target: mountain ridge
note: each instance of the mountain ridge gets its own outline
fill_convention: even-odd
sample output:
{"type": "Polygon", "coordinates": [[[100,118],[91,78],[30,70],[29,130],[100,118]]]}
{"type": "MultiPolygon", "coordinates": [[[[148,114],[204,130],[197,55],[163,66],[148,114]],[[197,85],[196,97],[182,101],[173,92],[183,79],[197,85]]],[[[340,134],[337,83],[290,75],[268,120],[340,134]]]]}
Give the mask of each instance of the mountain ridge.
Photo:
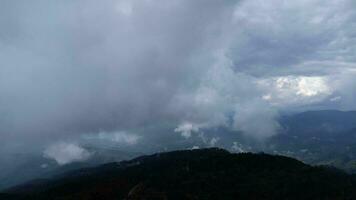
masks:
{"type": "Polygon", "coordinates": [[[58,179],[45,181],[34,185],[22,185],[6,191],[8,195],[14,195],[11,199],[101,199],[105,200],[116,199],[235,199],[345,199],[356,198],[355,182],[354,178],[341,171],[323,167],[313,167],[292,158],[261,153],[257,154],[249,153],[243,153],[235,154],[219,148],[210,148],[195,150],[184,150],[161,153],[145,156],[141,156],[132,160],[106,164],[94,168],[75,170],[76,176],[64,176],[58,179]]]}

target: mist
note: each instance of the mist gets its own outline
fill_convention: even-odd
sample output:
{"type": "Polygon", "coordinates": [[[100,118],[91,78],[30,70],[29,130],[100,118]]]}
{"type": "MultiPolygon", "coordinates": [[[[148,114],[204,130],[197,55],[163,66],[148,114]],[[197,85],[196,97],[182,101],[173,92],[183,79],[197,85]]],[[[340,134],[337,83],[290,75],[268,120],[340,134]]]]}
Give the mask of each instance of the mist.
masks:
{"type": "MultiPolygon", "coordinates": [[[[319,108],[351,110],[355,108],[354,76],[356,71],[355,43],[354,38],[355,34],[356,4],[351,0],[334,0],[326,2],[321,0],[290,2],[279,0],[266,2],[261,0],[240,1],[210,0],[151,0],[55,1],[19,1],[3,0],[0,4],[0,158],[6,159],[6,155],[21,152],[38,152],[63,164],[75,160],[86,160],[92,153],[85,149],[85,145],[116,145],[123,149],[143,152],[176,148],[176,141],[185,141],[192,147],[197,144],[211,146],[222,145],[225,135],[219,135],[219,129],[228,130],[229,134],[240,134],[253,140],[262,141],[277,134],[280,128],[277,120],[280,112],[309,109],[311,104],[319,108]]],[[[229,141],[229,146],[236,146],[235,141],[229,141]]]]}

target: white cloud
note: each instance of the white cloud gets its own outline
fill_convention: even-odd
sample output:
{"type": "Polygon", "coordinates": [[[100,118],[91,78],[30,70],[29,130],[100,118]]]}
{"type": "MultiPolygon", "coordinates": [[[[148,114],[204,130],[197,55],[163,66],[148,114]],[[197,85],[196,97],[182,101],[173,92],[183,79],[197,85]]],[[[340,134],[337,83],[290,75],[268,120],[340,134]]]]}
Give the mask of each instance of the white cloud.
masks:
{"type": "Polygon", "coordinates": [[[137,135],[132,133],[129,133],[125,131],[119,131],[109,132],[101,131],[101,132],[93,134],[87,134],[83,136],[83,138],[93,140],[100,140],[108,142],[112,142],[117,144],[126,145],[134,145],[138,143],[141,138],[142,140],[142,136],[137,135]]]}
{"type": "Polygon", "coordinates": [[[298,77],[297,92],[296,94],[298,95],[307,96],[307,97],[319,95],[330,94],[330,89],[326,83],[325,79],[322,77],[298,77]]]}
{"type": "Polygon", "coordinates": [[[216,146],[217,142],[218,143],[220,139],[219,137],[215,137],[211,138],[211,140],[209,141],[209,145],[213,147],[216,146]]]}
{"type": "Polygon", "coordinates": [[[248,103],[242,105],[236,108],[236,112],[233,119],[233,127],[235,130],[242,131],[245,135],[253,138],[258,140],[262,140],[277,134],[278,129],[280,128],[279,124],[276,119],[278,115],[277,111],[269,106],[269,105],[263,102],[259,101],[253,101],[253,100],[248,103]]]}
{"type": "Polygon", "coordinates": [[[176,128],[175,127],[174,131],[179,133],[183,136],[182,137],[189,139],[187,138],[190,138],[193,132],[199,132],[199,130],[201,126],[197,124],[194,124],[189,122],[185,122],[181,124],[176,128]]]}
{"type": "Polygon", "coordinates": [[[101,132],[98,134],[98,138],[100,139],[109,140],[118,143],[123,143],[127,144],[132,145],[136,144],[140,138],[141,137],[133,134],[129,134],[121,131],[122,132],[115,132],[111,133],[105,132],[101,132]]]}
{"type": "Polygon", "coordinates": [[[241,144],[237,142],[233,142],[233,144],[231,148],[232,151],[242,153],[242,152],[246,152],[241,144]]]}
{"type": "Polygon", "coordinates": [[[333,89],[328,83],[328,79],[325,77],[313,76],[315,77],[297,76],[284,76],[280,77],[277,77],[262,79],[258,82],[260,86],[267,94],[263,95],[262,98],[267,101],[273,105],[284,108],[290,106],[298,106],[321,102],[333,93],[333,89]]]}
{"type": "Polygon", "coordinates": [[[59,142],[51,145],[45,149],[43,153],[44,157],[55,160],[59,165],[63,165],[68,164],[74,162],[79,162],[84,161],[90,158],[91,154],[90,152],[76,144],[72,143],[63,142],[59,142]]]}
{"type": "Polygon", "coordinates": [[[189,149],[193,150],[200,149],[200,147],[198,146],[194,146],[189,149]]]}
{"type": "Polygon", "coordinates": [[[222,127],[222,126],[238,130],[242,130],[247,137],[264,139],[276,133],[275,120],[277,113],[275,109],[261,99],[261,94],[262,90],[259,88],[258,79],[247,74],[234,71],[231,59],[224,52],[219,50],[214,55],[215,61],[212,67],[202,74],[201,82],[197,88],[192,91],[193,95],[180,96],[174,105],[178,113],[181,110],[185,111],[182,115],[183,119],[190,123],[182,123],[175,130],[175,132],[180,132],[184,137],[189,138],[193,132],[198,132],[203,128],[222,127]],[[231,128],[228,115],[232,113],[236,116],[233,119],[233,125],[231,128]],[[261,124],[266,129],[257,131],[252,127],[257,127],[261,124]],[[253,110],[253,115],[248,114],[249,110],[253,110]],[[244,124],[256,124],[251,126],[244,124]]]}

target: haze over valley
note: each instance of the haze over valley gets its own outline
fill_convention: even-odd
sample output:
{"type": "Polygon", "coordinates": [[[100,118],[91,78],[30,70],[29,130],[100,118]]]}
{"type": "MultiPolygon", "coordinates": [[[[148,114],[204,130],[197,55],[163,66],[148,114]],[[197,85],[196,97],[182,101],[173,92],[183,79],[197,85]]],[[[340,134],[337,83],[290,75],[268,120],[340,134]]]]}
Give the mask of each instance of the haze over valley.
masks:
{"type": "MultiPolygon", "coordinates": [[[[352,199],[354,179],[356,167],[356,3],[352,0],[300,0],[296,1],[276,0],[102,0],[45,1],[3,0],[0,5],[0,194],[8,195],[12,188],[22,188],[44,180],[49,183],[60,176],[60,183],[66,175],[89,169],[103,170],[108,163],[121,163],[141,156],[180,151],[187,163],[194,163],[201,153],[225,163],[224,159],[233,166],[238,162],[245,163],[248,169],[254,158],[264,160],[274,178],[269,180],[270,175],[261,174],[263,184],[271,181],[279,185],[278,173],[270,162],[278,158],[287,163],[289,158],[299,160],[286,165],[286,176],[294,177],[287,167],[296,166],[298,175],[310,168],[317,180],[325,175],[339,180],[332,169],[339,170],[351,184],[334,186],[350,196],[326,194],[321,199],[333,198],[352,199]],[[225,153],[215,156],[216,147],[225,153]],[[273,157],[263,157],[269,153],[273,157]]],[[[109,195],[118,195],[122,198],[130,199],[128,193],[134,187],[163,192],[165,198],[171,199],[180,192],[156,185],[155,179],[137,174],[152,168],[154,174],[161,171],[163,167],[150,161],[127,176],[116,176],[129,188],[109,195]],[[145,179],[153,181],[149,184],[139,184],[145,179]],[[129,182],[133,176],[137,182],[129,182]]],[[[221,187],[231,182],[223,172],[215,174],[214,167],[203,172],[214,174],[205,176],[198,171],[191,172],[201,178],[190,182],[205,180],[213,181],[213,177],[221,175],[221,187]]],[[[287,187],[284,193],[268,193],[273,190],[264,191],[276,199],[296,196],[287,187]]],[[[241,188],[245,184],[231,184],[226,191],[226,195],[235,190],[250,191],[241,188]]],[[[201,190],[197,188],[191,199],[205,199],[202,195],[207,188],[201,190]]],[[[133,168],[125,165],[119,169],[113,167],[113,173],[125,173],[133,168]]],[[[231,195],[231,197],[248,197],[249,192],[231,195]]],[[[258,188],[258,181],[244,182],[258,188]]],[[[304,198],[310,199],[323,194],[316,193],[304,198]]],[[[181,169],[169,169],[173,172],[186,173],[181,169]]],[[[87,194],[80,189],[77,184],[79,196],[87,194]]],[[[227,171],[240,173],[226,166],[227,171]]],[[[167,153],[169,162],[175,159],[167,153]]],[[[35,184],[34,188],[45,186],[35,184]]]]}

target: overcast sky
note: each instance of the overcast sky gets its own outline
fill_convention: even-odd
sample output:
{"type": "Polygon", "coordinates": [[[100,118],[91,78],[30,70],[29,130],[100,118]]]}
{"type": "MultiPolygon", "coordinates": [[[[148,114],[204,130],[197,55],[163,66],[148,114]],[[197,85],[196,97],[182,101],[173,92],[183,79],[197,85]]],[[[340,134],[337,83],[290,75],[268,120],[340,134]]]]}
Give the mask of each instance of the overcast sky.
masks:
{"type": "Polygon", "coordinates": [[[174,134],[187,139],[201,130],[222,126],[232,130],[239,130],[254,138],[263,139],[275,134],[278,127],[276,120],[280,112],[314,109],[356,110],[356,4],[354,0],[268,0],[126,0],[68,0],[58,1],[36,0],[1,0],[0,8],[0,152],[10,151],[18,146],[36,146],[43,148],[50,146],[43,152],[48,152],[72,138],[86,138],[115,141],[121,144],[139,145],[142,138],[153,138],[158,134],[174,134]]]}

